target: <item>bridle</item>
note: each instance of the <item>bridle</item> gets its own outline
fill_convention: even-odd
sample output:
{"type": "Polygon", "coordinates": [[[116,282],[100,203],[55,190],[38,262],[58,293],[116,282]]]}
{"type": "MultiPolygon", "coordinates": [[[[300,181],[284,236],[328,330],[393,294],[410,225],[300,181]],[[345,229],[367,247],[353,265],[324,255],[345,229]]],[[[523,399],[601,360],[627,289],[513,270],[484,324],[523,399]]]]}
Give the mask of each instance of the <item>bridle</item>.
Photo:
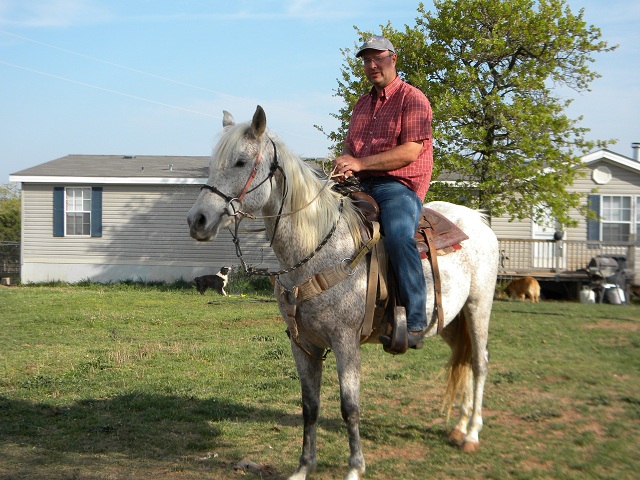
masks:
{"type": "MultiPolygon", "coordinates": [[[[262,160],[262,149],[260,148],[255,162],[251,172],[241,192],[237,197],[233,197],[224,193],[216,187],[212,185],[205,184],[201,186],[201,190],[206,189],[219,196],[227,202],[225,209],[226,214],[235,217],[245,215],[240,208],[242,201],[247,193],[253,192],[266,182],[270,180],[278,169],[284,176],[284,172],[278,162],[277,148],[275,142],[270,138],[274,151],[274,155],[269,174],[262,182],[252,188],[250,188],[257,174],[259,166],[262,160]],[[238,208],[236,209],[234,202],[237,202],[238,208]]],[[[283,201],[286,196],[286,177],[285,179],[285,188],[283,191],[283,201]]],[[[280,214],[283,207],[283,202],[280,208],[280,214]]]]}
{"type": "Polygon", "coordinates": [[[261,272],[254,268],[247,266],[243,258],[240,246],[239,233],[240,220],[245,217],[251,217],[253,216],[241,210],[241,203],[247,193],[250,193],[256,190],[262,185],[273,178],[276,171],[280,171],[284,179],[283,184],[281,204],[278,212],[270,244],[271,247],[281,218],[285,200],[287,193],[287,185],[286,176],[278,161],[278,154],[276,145],[273,139],[269,138],[274,150],[274,154],[269,173],[261,182],[252,188],[250,188],[257,174],[259,166],[262,160],[262,148],[259,148],[257,157],[251,172],[241,192],[237,197],[233,197],[224,193],[216,187],[205,183],[201,186],[201,190],[206,189],[219,196],[227,202],[225,209],[225,213],[230,216],[235,217],[234,228],[234,232],[230,232],[236,248],[236,254],[243,266],[245,271],[250,274],[261,272]]]}
{"type": "MultiPolygon", "coordinates": [[[[247,193],[253,192],[266,182],[272,179],[276,171],[280,171],[284,178],[281,204],[277,215],[275,215],[276,221],[269,246],[272,246],[282,213],[287,192],[287,181],[284,171],[278,162],[278,154],[276,145],[273,139],[269,138],[274,150],[273,159],[268,176],[257,185],[252,188],[250,188],[257,174],[258,168],[262,160],[262,150],[260,147],[257,157],[250,175],[241,192],[237,197],[233,197],[224,193],[216,187],[212,185],[205,184],[201,186],[201,190],[208,190],[224,199],[227,203],[225,210],[225,214],[236,218],[234,232],[230,232],[236,248],[236,254],[240,261],[246,273],[267,276],[278,276],[282,274],[288,273],[300,267],[310,261],[326,244],[332,236],[336,229],[338,221],[336,222],[322,241],[311,253],[291,267],[281,270],[273,272],[267,271],[248,266],[244,260],[240,245],[239,234],[238,236],[240,220],[245,217],[250,217],[254,218],[254,216],[242,211],[241,208],[241,203],[247,193]],[[237,203],[238,209],[234,203],[237,203]]],[[[341,201],[340,206],[340,214],[342,213],[343,205],[341,201]]]]}

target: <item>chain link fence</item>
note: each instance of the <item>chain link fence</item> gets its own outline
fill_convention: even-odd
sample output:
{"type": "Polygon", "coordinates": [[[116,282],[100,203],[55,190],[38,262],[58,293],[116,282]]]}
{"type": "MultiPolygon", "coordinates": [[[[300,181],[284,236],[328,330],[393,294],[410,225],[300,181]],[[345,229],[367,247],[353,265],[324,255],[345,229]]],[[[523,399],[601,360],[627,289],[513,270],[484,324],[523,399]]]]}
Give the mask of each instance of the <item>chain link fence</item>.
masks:
{"type": "Polygon", "coordinates": [[[13,284],[17,283],[20,277],[20,244],[16,242],[0,242],[0,277],[2,280],[3,284],[13,284]],[[8,278],[10,280],[4,280],[8,278]]]}

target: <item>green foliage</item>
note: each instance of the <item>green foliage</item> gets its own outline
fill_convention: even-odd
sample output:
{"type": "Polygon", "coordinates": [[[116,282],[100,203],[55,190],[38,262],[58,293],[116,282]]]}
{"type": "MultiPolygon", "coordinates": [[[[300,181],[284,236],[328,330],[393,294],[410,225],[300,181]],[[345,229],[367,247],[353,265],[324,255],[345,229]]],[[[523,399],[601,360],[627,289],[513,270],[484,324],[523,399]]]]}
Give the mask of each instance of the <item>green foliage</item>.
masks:
{"type": "MultiPolygon", "coordinates": [[[[114,283],[102,283],[94,282],[88,278],[73,284],[61,281],[56,281],[36,283],[30,283],[23,286],[36,288],[43,287],[82,287],[95,290],[101,290],[107,287],[116,290],[136,290],[143,291],[150,290],[166,291],[194,290],[194,283],[181,278],[170,283],[159,281],[151,281],[125,280],[114,283]]],[[[226,290],[233,294],[271,295],[273,292],[273,288],[268,278],[264,276],[250,276],[242,272],[238,272],[229,274],[229,284],[226,290]]]]}
{"type": "Polygon", "coordinates": [[[249,275],[242,271],[238,270],[231,272],[229,276],[229,287],[227,290],[232,293],[239,294],[255,294],[260,293],[265,294],[269,294],[273,292],[273,288],[268,277],[259,275],[249,275]]]}
{"type": "Polygon", "coordinates": [[[14,184],[0,184],[0,242],[20,242],[21,232],[21,199],[19,190],[14,184]]]}
{"type": "MultiPolygon", "coordinates": [[[[588,128],[579,126],[581,118],[569,118],[565,113],[572,100],[563,99],[554,89],[557,85],[583,93],[599,75],[590,68],[594,54],[615,49],[602,40],[600,29],[586,24],[583,18],[584,11],[574,14],[564,0],[435,0],[433,14],[420,3],[415,26],[396,31],[390,24],[381,27],[381,33],[391,39],[398,52],[398,70],[401,77],[422,90],[431,101],[434,114],[434,181],[445,171],[459,179],[453,184],[433,183],[427,199],[447,200],[486,210],[495,216],[542,219],[547,208],[564,226],[574,225],[568,211],[580,207],[580,195],[567,190],[579,174],[580,158],[597,144],[584,139],[588,128]],[[516,194],[520,201],[512,201],[516,194]]],[[[369,89],[361,67],[348,48],[343,53],[345,60],[336,95],[343,98],[345,105],[336,116],[341,122],[339,130],[328,135],[338,150],[348,128],[349,114],[356,99],[369,89]]],[[[358,31],[361,40],[373,33],[358,31]]],[[[606,146],[606,141],[598,141],[597,145],[606,146]]]]}

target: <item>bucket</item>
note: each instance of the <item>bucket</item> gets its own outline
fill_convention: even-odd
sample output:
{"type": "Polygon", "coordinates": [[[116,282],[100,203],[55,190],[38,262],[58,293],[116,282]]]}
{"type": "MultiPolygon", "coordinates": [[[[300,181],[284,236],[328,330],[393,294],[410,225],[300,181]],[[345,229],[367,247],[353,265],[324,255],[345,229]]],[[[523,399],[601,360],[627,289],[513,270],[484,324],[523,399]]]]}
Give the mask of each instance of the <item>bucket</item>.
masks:
{"type": "Polygon", "coordinates": [[[613,304],[619,305],[625,303],[625,296],[624,292],[622,288],[615,286],[613,286],[605,289],[605,297],[608,303],[613,304]]]}
{"type": "Polygon", "coordinates": [[[583,288],[579,293],[579,299],[580,303],[595,303],[595,292],[592,290],[588,288],[583,288]]]}

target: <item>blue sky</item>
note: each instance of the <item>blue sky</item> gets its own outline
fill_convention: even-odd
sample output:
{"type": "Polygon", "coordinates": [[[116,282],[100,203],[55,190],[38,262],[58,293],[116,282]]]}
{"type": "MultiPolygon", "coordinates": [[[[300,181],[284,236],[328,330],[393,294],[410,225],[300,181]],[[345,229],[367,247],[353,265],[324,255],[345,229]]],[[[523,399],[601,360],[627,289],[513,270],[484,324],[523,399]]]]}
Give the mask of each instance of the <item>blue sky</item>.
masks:
{"type": "MultiPolygon", "coordinates": [[[[358,39],[353,26],[375,32],[388,21],[397,29],[415,25],[418,0],[286,0],[209,0],[0,0],[0,183],[8,182],[9,174],[68,154],[187,155],[208,155],[221,125],[222,109],[230,111],[238,121],[249,120],[257,104],[264,106],[270,127],[297,153],[304,156],[327,156],[329,141],[313,127],[320,124],[329,132],[338,126],[331,113],[337,113],[342,101],[334,96],[343,59],[340,49],[352,48],[358,39]]],[[[586,21],[601,28],[605,40],[621,46],[614,52],[597,56],[594,69],[602,75],[585,95],[563,90],[563,95],[576,98],[568,114],[585,117],[581,125],[590,129],[589,139],[619,139],[610,149],[630,157],[631,143],[640,139],[640,2],[633,0],[569,0],[574,13],[584,6],[586,21]]]]}

